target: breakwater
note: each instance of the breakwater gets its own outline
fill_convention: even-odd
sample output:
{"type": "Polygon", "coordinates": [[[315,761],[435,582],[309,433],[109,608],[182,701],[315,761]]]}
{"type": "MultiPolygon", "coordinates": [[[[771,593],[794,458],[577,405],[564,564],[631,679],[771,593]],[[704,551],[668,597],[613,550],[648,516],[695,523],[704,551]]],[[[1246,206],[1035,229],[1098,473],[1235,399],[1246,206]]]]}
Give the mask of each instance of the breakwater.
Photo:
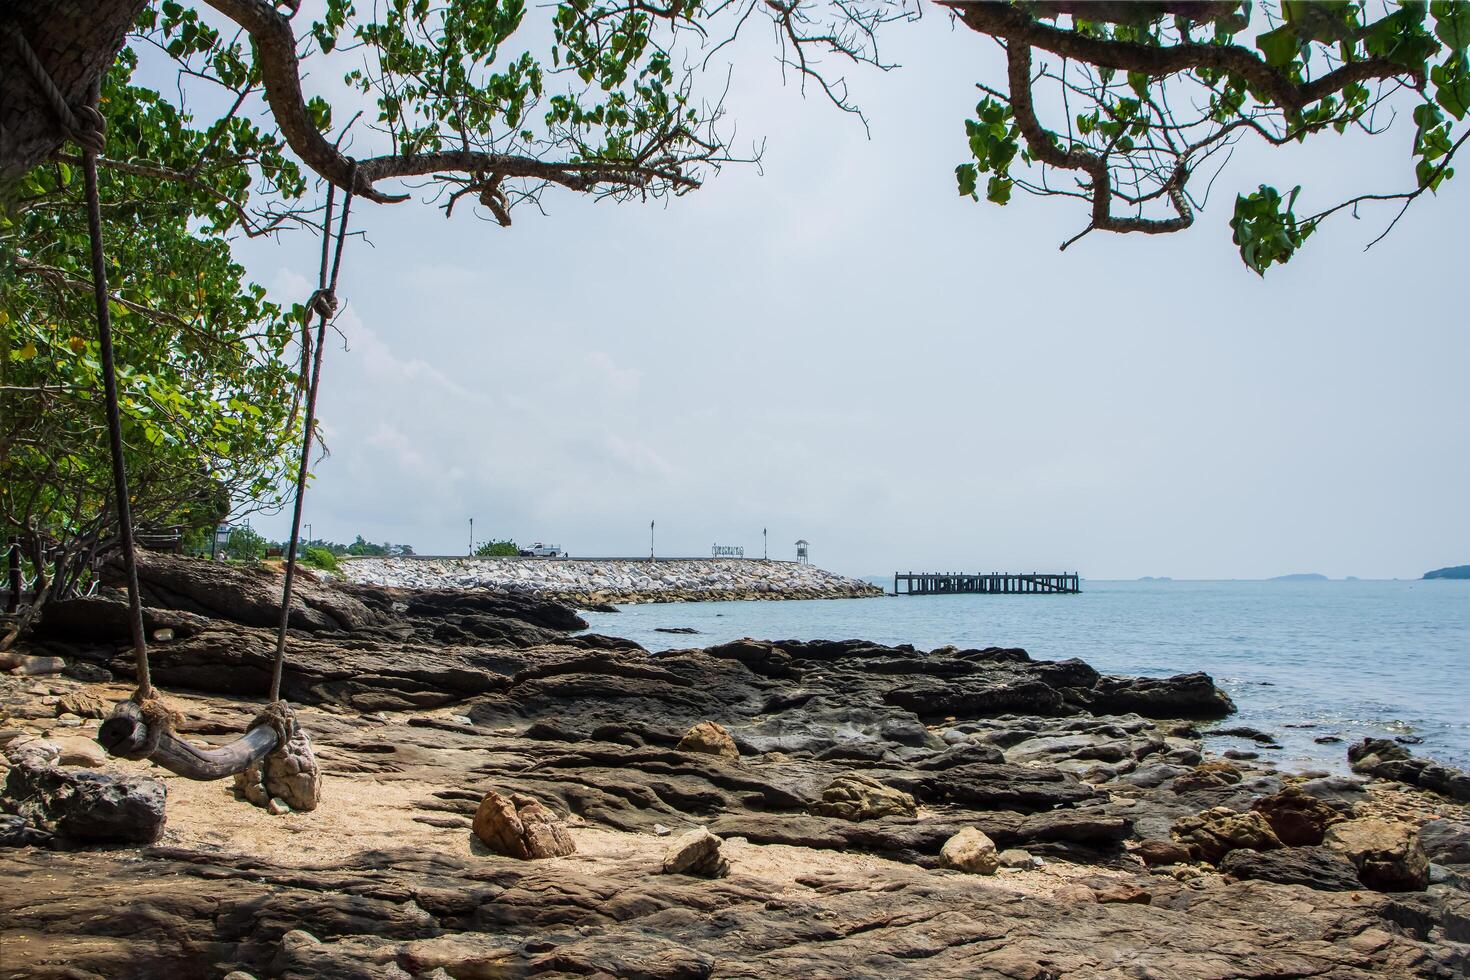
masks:
{"type": "Polygon", "coordinates": [[[458,589],[482,588],[531,593],[584,605],[727,600],[788,600],[881,596],[884,590],[869,583],[796,562],[749,559],[663,559],[401,558],[363,558],[344,560],[341,572],[348,581],[388,587],[458,589]]]}

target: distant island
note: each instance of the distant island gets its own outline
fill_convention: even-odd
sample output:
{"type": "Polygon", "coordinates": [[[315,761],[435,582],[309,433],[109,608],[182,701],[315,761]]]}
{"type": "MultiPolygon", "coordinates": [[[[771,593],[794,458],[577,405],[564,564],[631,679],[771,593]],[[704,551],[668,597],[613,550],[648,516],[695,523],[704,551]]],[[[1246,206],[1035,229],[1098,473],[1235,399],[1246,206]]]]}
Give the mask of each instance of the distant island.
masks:
{"type": "Polygon", "coordinates": [[[1153,581],[1168,582],[1172,581],[1172,578],[1168,576],[1143,576],[1136,581],[1153,581]]]}
{"type": "Polygon", "coordinates": [[[1422,579],[1470,579],[1470,565],[1461,565],[1437,569],[1424,574],[1422,579]]]}
{"type": "Polygon", "coordinates": [[[1295,573],[1274,577],[1268,581],[1287,582],[1304,582],[1329,581],[1328,576],[1318,573],[1295,573]]]}

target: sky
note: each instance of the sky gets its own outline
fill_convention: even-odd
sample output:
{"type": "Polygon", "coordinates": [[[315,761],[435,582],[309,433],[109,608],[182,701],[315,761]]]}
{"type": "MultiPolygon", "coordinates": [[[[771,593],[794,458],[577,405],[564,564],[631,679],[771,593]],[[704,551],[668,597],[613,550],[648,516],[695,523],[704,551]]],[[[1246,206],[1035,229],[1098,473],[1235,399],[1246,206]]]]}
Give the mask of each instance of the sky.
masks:
{"type": "MultiPolygon", "coordinates": [[[[319,406],[330,455],[317,466],[304,513],[314,538],[408,542],[420,553],[463,554],[474,536],[557,543],[575,556],[647,554],[652,520],[658,555],[705,555],[716,542],[760,555],[765,527],[772,557],[793,558],[796,539],[809,539],[814,563],[852,575],[890,575],[894,570],[1077,571],[1090,577],[1256,578],[1295,572],[1399,578],[1470,560],[1470,332],[1465,321],[1470,174],[1412,208],[1387,240],[1363,251],[1393,215],[1387,208],[1335,219],[1288,265],[1259,278],[1241,264],[1227,225],[1237,191],[1302,183],[1305,211],[1365,190],[1402,189],[1413,178],[1405,122],[1379,139],[1329,136],[1287,151],[1242,143],[1192,230],[1169,236],[1091,234],[1063,253],[1057,247],[1086,224],[1080,201],[1019,195],[1004,208],[957,197],[952,169],[966,157],[963,121],[974,110],[976,82],[1004,79],[993,45],[927,7],[924,21],[890,30],[884,53],[902,68],[850,75],[872,130],[780,77],[764,34],[745,47],[727,102],[743,140],[766,140],[761,167],[729,166],[698,192],[665,205],[595,202],[563,191],[546,196],[546,217],[523,207],[511,229],[425,204],[358,205],[340,287],[342,340],[328,351],[319,406]]],[[[237,246],[250,275],[286,303],[309,295],[318,244],[306,234],[237,246]]],[[[284,538],[290,515],[253,518],[257,529],[284,538]]]]}

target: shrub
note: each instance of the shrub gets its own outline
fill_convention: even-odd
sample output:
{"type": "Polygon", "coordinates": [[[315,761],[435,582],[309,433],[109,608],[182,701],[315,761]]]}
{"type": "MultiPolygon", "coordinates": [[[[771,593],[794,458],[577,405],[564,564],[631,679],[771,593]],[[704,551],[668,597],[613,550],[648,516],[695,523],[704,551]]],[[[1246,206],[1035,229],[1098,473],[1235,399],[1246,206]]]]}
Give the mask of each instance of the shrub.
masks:
{"type": "Polygon", "coordinates": [[[304,565],[334,572],[339,570],[339,565],[336,557],[331,551],[324,547],[308,545],[304,550],[301,561],[304,565]]]}
{"type": "Polygon", "coordinates": [[[519,548],[513,540],[500,540],[498,541],[489,541],[482,544],[475,550],[475,555],[481,557],[516,557],[519,553],[519,548]]]}

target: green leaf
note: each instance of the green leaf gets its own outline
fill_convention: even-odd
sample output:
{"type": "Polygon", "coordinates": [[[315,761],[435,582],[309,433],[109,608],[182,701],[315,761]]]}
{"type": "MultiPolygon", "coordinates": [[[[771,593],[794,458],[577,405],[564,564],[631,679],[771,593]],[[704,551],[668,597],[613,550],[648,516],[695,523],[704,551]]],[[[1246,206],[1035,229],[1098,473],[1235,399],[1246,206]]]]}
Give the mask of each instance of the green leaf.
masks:
{"type": "Polygon", "coordinates": [[[1430,11],[1435,20],[1435,35],[1452,51],[1464,54],[1470,46],[1470,4],[1462,0],[1434,0],[1430,6],[1430,11]]]}
{"type": "Polygon", "coordinates": [[[1255,44],[1262,52],[1268,64],[1279,68],[1288,66],[1295,60],[1301,49],[1302,42],[1292,27],[1288,23],[1258,36],[1255,44]]]}
{"type": "Polygon", "coordinates": [[[958,186],[959,194],[973,197],[977,197],[976,191],[978,182],[978,169],[974,163],[967,163],[956,166],[955,171],[958,186]]]}

